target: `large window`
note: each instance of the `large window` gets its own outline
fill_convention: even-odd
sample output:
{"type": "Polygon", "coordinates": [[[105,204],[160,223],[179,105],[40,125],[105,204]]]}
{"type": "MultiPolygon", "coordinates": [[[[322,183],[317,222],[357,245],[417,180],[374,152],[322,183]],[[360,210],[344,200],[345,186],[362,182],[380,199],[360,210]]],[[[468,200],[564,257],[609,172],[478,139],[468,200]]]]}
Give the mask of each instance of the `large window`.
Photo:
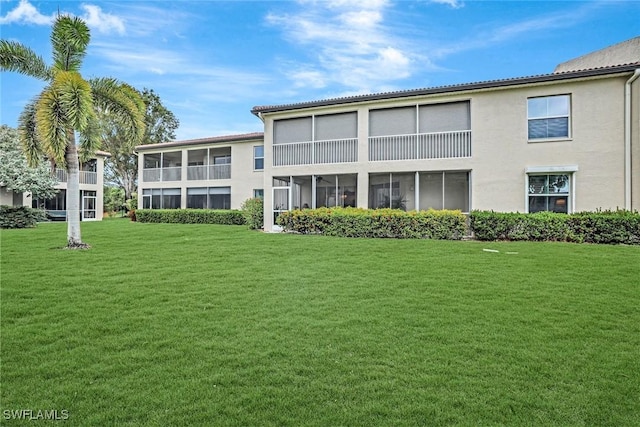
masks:
{"type": "Polygon", "coordinates": [[[254,152],[254,170],[263,170],[264,168],[264,148],[263,144],[258,146],[253,146],[254,152]]]}
{"type": "Polygon", "coordinates": [[[428,172],[409,172],[385,174],[369,174],[369,208],[389,208],[400,209],[408,211],[412,210],[445,209],[469,212],[470,204],[469,171],[432,171],[428,172]]]}
{"type": "Polygon", "coordinates": [[[230,200],[231,192],[230,187],[195,187],[187,189],[187,208],[200,209],[230,209],[230,200]]]}
{"type": "Polygon", "coordinates": [[[569,213],[571,178],[569,174],[547,174],[543,175],[528,175],[528,212],[532,213],[543,211],[549,211],[563,213],[569,213]]]}
{"type": "Polygon", "coordinates": [[[181,206],[181,192],[180,188],[171,188],[167,189],[143,189],[143,209],[179,209],[181,206]]]}
{"type": "Polygon", "coordinates": [[[528,140],[534,140],[565,138],[569,138],[570,120],[570,95],[559,95],[555,96],[528,98],[528,140]]]}

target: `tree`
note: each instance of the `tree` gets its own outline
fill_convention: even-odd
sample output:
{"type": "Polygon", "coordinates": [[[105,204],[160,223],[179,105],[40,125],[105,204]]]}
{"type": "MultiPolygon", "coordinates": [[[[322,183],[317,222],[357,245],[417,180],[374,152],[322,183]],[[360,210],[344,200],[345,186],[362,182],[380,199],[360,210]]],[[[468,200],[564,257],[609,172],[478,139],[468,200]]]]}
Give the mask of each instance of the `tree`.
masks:
{"type": "Polygon", "coordinates": [[[135,89],[112,78],[83,79],[79,72],[90,40],[90,28],[79,18],[60,14],[54,22],[51,35],[53,63],[50,67],[31,49],[17,42],[0,39],[0,66],[3,71],[13,71],[43,80],[48,84],[33,101],[27,104],[19,119],[20,138],[29,164],[34,166],[45,156],[59,167],[66,169],[68,177],[66,199],[67,207],[67,248],[88,248],[81,240],[80,217],[79,163],[93,156],[100,143],[96,110],[109,111],[120,124],[132,141],[140,141],[144,133],[144,103],[135,89]],[[77,146],[76,134],[80,142],[77,146]]]}
{"type": "Polygon", "coordinates": [[[3,124],[0,128],[0,185],[17,193],[31,192],[32,197],[45,199],[53,197],[57,191],[54,187],[58,182],[53,176],[49,167],[42,163],[35,167],[29,167],[27,160],[20,146],[19,134],[17,130],[3,124]]]}
{"type": "MultiPolygon", "coordinates": [[[[102,149],[112,154],[105,162],[105,182],[116,185],[124,190],[126,200],[130,200],[136,190],[138,170],[137,156],[133,154],[136,143],[127,138],[126,130],[121,129],[118,120],[114,120],[109,111],[102,111],[99,116],[102,139],[102,149]]],[[[175,131],[179,125],[179,121],[172,112],[163,105],[159,96],[151,89],[144,88],[141,95],[145,105],[145,134],[140,144],[163,143],[175,139],[175,131]]]]}

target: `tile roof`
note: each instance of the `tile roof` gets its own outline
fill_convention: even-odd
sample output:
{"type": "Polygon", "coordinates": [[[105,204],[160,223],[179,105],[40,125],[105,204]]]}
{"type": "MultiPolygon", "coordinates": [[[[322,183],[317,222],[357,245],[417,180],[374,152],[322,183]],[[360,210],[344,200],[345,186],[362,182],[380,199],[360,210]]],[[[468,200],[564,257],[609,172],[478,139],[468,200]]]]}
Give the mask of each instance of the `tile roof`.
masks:
{"type": "Polygon", "coordinates": [[[136,146],[135,150],[145,150],[157,148],[172,147],[189,145],[198,145],[218,143],[227,143],[251,140],[264,140],[264,132],[252,132],[254,133],[236,134],[232,135],[218,136],[194,139],[171,141],[164,143],[149,144],[136,146]]]}

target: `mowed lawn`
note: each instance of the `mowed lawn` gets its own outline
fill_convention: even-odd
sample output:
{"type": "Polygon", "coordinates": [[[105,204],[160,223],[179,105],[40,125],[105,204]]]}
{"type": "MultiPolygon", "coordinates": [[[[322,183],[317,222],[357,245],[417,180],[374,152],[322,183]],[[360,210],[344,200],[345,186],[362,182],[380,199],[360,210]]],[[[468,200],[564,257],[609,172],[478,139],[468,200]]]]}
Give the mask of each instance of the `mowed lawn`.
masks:
{"type": "MultiPolygon", "coordinates": [[[[483,425],[632,426],[640,423],[640,247],[546,243],[501,243],[354,239],[265,234],[231,226],[147,224],[112,220],[83,224],[83,239],[94,247],[88,251],[64,251],[66,224],[43,224],[32,230],[1,230],[1,410],[68,410],[68,426],[146,425],[323,426],[483,425]]],[[[2,417],[0,425],[34,425],[2,417]]]]}

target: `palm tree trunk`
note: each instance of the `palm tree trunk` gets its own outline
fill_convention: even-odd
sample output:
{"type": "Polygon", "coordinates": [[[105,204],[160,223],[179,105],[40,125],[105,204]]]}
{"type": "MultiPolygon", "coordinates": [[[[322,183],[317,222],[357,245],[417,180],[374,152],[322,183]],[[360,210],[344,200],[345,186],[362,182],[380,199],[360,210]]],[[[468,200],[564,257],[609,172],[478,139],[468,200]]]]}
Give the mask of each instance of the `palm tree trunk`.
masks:
{"type": "Polygon", "coordinates": [[[69,139],[65,155],[67,172],[67,192],[66,196],[67,220],[67,237],[68,239],[67,248],[86,248],[87,246],[81,241],[80,216],[79,162],[77,148],[75,142],[75,134],[70,130],[68,138],[69,139]]]}

